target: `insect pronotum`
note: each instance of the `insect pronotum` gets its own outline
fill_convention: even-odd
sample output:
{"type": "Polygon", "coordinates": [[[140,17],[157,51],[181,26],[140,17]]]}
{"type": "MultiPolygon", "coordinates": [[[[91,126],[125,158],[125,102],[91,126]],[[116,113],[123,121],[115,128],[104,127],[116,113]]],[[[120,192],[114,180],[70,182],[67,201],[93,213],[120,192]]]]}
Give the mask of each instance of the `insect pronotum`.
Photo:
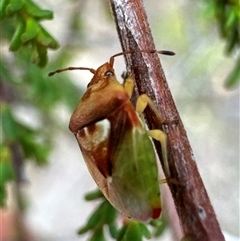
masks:
{"type": "Polygon", "coordinates": [[[71,117],[69,127],[75,136],[77,140],[90,173],[104,195],[115,208],[128,217],[141,221],[145,221],[158,218],[161,212],[161,203],[158,170],[155,153],[152,143],[149,136],[160,141],[164,160],[165,170],[168,170],[166,139],[166,134],[160,130],[146,130],[142,120],[141,115],[147,105],[153,110],[161,122],[160,114],[149,97],[145,94],[138,96],[135,109],[130,100],[133,91],[134,81],[133,77],[128,77],[122,85],[116,78],[113,66],[115,57],[138,52],[174,55],[174,53],[169,51],[141,50],[143,51],[131,51],[123,52],[113,55],[108,62],[100,66],[97,70],[85,67],[71,67],[54,71],[48,75],[51,76],[66,70],[88,70],[93,73],[93,77],[88,85],[85,93],[76,108],[71,117]]]}

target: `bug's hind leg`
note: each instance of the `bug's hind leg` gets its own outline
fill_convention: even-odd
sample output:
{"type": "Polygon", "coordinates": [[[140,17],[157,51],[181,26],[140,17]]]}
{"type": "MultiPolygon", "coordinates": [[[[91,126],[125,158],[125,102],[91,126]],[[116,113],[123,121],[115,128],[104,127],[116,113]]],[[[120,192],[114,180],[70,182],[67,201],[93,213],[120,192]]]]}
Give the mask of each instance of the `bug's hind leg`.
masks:
{"type": "Polygon", "coordinates": [[[168,161],[167,150],[167,138],[166,134],[163,131],[156,129],[152,130],[147,131],[148,135],[155,139],[159,141],[161,145],[162,154],[163,158],[164,170],[165,170],[166,178],[168,178],[170,177],[170,173],[168,161]]]}
{"type": "MultiPolygon", "coordinates": [[[[158,129],[153,129],[155,130],[149,130],[147,131],[148,135],[155,139],[159,141],[161,145],[161,148],[163,159],[164,168],[166,176],[168,179],[170,176],[170,172],[168,163],[167,144],[167,136],[163,131],[158,129]]],[[[147,106],[149,106],[155,114],[161,123],[163,122],[161,115],[158,110],[155,106],[152,100],[145,94],[142,95],[141,94],[137,100],[136,107],[136,112],[137,112],[141,115],[147,106]]]]}

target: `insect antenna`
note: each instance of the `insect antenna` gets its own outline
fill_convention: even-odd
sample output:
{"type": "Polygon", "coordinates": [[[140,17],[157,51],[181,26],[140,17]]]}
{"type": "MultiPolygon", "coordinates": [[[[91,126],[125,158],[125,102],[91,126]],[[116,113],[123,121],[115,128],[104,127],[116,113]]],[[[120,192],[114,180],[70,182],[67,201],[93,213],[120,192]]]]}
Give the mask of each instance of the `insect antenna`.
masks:
{"type": "MultiPolygon", "coordinates": [[[[175,53],[171,51],[165,50],[159,50],[161,51],[153,50],[141,50],[139,51],[131,50],[129,51],[121,52],[114,55],[110,57],[109,63],[111,67],[112,65],[113,67],[114,59],[114,58],[123,55],[125,55],[133,53],[155,53],[167,55],[171,56],[175,55],[175,53]]],[[[85,67],[67,67],[69,68],[59,69],[57,70],[49,73],[48,76],[52,76],[56,74],[57,73],[59,73],[70,70],[88,70],[92,73],[95,74],[96,71],[94,69],[85,67]]]]}
{"type": "Polygon", "coordinates": [[[110,57],[110,61],[109,62],[111,66],[113,66],[114,60],[114,58],[122,55],[125,55],[133,53],[156,53],[166,55],[172,56],[176,54],[175,53],[171,51],[165,50],[159,50],[161,51],[153,50],[140,50],[138,51],[132,50],[129,51],[121,52],[114,55],[110,57]]]}
{"type": "Polygon", "coordinates": [[[85,67],[67,67],[69,68],[59,69],[57,70],[49,73],[48,76],[53,76],[54,74],[59,73],[70,70],[88,70],[92,73],[94,74],[96,71],[94,69],[85,67]]]}

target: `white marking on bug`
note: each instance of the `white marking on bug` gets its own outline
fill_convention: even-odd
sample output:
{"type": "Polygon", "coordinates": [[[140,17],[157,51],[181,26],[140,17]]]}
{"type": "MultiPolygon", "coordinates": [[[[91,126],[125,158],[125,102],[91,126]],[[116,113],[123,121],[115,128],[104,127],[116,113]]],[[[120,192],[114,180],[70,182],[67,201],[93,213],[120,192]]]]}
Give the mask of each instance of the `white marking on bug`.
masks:
{"type": "Polygon", "coordinates": [[[83,129],[85,134],[88,139],[89,135],[88,128],[86,127],[84,128],[83,129]]]}
{"type": "Polygon", "coordinates": [[[96,123],[95,122],[95,126],[94,131],[91,131],[91,127],[85,127],[84,129],[86,137],[89,138],[90,142],[91,142],[92,146],[98,146],[98,145],[106,140],[108,140],[107,139],[109,135],[110,126],[110,122],[106,119],[100,121],[96,123]]]}
{"type": "MultiPolygon", "coordinates": [[[[94,150],[94,149],[99,147],[99,145],[100,145],[108,140],[110,131],[110,122],[106,119],[105,119],[98,122],[91,126],[88,126],[83,129],[86,137],[82,143],[83,147],[89,150],[94,150]]],[[[107,151],[104,144],[102,146],[102,154],[107,151]]]]}
{"type": "Polygon", "coordinates": [[[97,138],[99,139],[95,141],[98,141],[100,144],[103,140],[104,141],[108,138],[109,134],[110,127],[110,123],[107,119],[103,119],[105,120],[102,120],[96,123],[97,129],[98,127],[101,131],[101,135],[97,138]]]}

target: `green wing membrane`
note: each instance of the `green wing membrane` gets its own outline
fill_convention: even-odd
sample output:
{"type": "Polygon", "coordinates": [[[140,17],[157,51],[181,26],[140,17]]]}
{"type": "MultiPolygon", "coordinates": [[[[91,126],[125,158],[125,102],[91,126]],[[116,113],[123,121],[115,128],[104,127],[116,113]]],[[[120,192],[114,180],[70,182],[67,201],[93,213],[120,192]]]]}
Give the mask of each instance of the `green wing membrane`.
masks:
{"type": "Polygon", "coordinates": [[[160,189],[158,179],[158,169],[156,161],[156,158],[152,143],[143,127],[137,127],[125,128],[125,130],[115,150],[111,159],[113,160],[112,167],[112,178],[108,188],[109,199],[117,209],[121,211],[126,215],[141,221],[146,221],[152,218],[157,218],[160,214],[161,209],[160,196],[160,189]]]}

